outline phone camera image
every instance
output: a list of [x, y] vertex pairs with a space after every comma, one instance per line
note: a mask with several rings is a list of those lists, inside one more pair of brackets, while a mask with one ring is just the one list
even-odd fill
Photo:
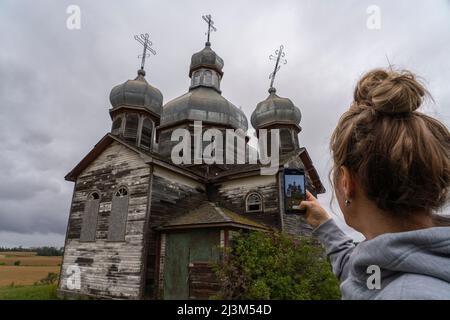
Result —
[[304, 213], [304, 210], [300, 210], [300, 205], [302, 201], [306, 200], [305, 177], [303, 170], [293, 169], [285, 169], [284, 176], [284, 187], [285, 205], [285, 209], [286, 213]]

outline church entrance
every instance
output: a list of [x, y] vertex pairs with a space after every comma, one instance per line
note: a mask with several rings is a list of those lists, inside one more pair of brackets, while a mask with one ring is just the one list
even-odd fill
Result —
[[189, 299], [191, 296], [190, 289], [191, 285], [189, 271], [189, 267], [197, 264], [217, 262], [220, 257], [220, 252], [219, 248], [220, 242], [220, 230], [214, 229], [195, 229], [191, 231], [166, 233], [164, 274], [164, 299], [178, 300], [183, 299]]

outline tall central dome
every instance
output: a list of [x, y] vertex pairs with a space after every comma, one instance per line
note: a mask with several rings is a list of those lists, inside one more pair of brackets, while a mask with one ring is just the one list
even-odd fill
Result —
[[167, 103], [163, 108], [160, 129], [171, 127], [183, 122], [190, 121], [203, 121], [205, 124], [218, 125], [229, 128], [240, 129], [247, 131], [248, 125], [247, 119], [244, 113], [221, 95], [220, 84], [223, 74], [224, 61], [211, 48], [211, 44], [206, 42], [205, 47], [200, 51], [192, 55], [189, 73], [191, 80], [189, 91], [185, 94]]

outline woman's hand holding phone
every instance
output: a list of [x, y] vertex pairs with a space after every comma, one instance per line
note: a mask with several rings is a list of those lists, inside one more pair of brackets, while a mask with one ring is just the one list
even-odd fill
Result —
[[316, 228], [323, 223], [332, 218], [327, 212], [320, 204], [316, 198], [306, 189], [306, 200], [301, 202], [300, 209], [306, 210], [305, 218], [308, 224], [315, 228]]

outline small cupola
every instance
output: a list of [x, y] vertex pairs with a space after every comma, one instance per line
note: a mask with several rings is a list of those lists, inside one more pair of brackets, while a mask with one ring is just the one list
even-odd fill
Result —
[[216, 54], [211, 48], [210, 42], [206, 42], [204, 49], [192, 55], [190, 67], [189, 76], [191, 80], [190, 90], [200, 87], [207, 87], [215, 89], [216, 91], [220, 93], [220, 82], [222, 78], [223, 74], [222, 70], [224, 65], [223, 59]]
[[254, 111], [251, 116], [251, 124], [256, 129], [261, 129], [270, 127], [274, 125], [290, 125], [298, 127], [300, 130], [301, 113], [299, 108], [295, 106], [293, 102], [288, 98], [279, 97], [276, 93], [276, 89], [272, 87], [269, 90], [269, 96], [264, 100], [258, 103]]
[[144, 111], [152, 114], [156, 117], [161, 117], [163, 97], [159, 90], [148, 83], [145, 78], [145, 72], [143, 69], [139, 69], [136, 78], [132, 80], [128, 80], [121, 84], [114, 87], [111, 91], [110, 96], [110, 100], [112, 107], [112, 111], [126, 107]]
[[274, 80], [280, 68], [281, 64], [286, 64], [287, 62], [284, 58], [283, 45], [275, 51], [275, 55], [271, 55], [270, 59], [276, 61], [274, 71], [270, 74], [271, 83], [270, 81], [269, 95], [266, 99], [258, 103], [251, 116], [251, 123], [258, 135], [260, 129], [268, 129], [268, 140], [271, 136], [270, 132], [273, 128], [279, 130], [280, 144], [279, 144], [281, 153], [289, 152], [299, 148], [298, 134], [301, 130], [300, 124], [302, 116], [299, 108], [295, 106], [293, 102], [288, 98], [281, 97], [276, 94], [277, 91], [274, 86]]
[[150, 46], [149, 36], [147, 34], [134, 37], [145, 47], [142, 56], [141, 68], [137, 71], [137, 77], [116, 86], [111, 90], [110, 97], [111, 106], [110, 113], [113, 122], [111, 133], [118, 136], [139, 147], [146, 150], [152, 150], [155, 139], [155, 129], [160, 123], [162, 111], [163, 97], [162, 93], [156, 88], [149, 84], [145, 78], [146, 73], [144, 69], [145, 57], [149, 56], [147, 50], [152, 53], [156, 53]]

